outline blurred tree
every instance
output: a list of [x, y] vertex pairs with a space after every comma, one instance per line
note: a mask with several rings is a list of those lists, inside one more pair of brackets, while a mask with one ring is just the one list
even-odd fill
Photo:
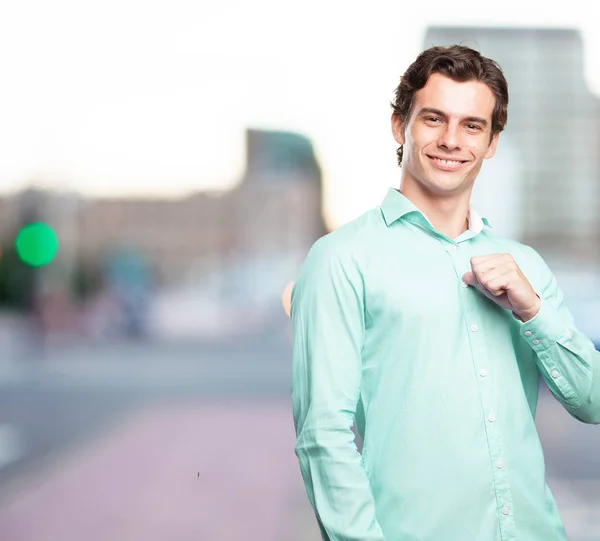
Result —
[[7, 309], [23, 311], [28, 311], [32, 306], [32, 294], [34, 287], [35, 274], [36, 270], [22, 262], [18, 255], [13, 242], [5, 242], [2, 243], [2, 256], [0, 259], [0, 307]]

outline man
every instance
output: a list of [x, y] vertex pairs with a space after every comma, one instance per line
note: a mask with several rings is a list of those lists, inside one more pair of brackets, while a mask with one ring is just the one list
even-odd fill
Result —
[[[600, 423], [600, 356], [589, 339], [575, 327], [555, 278], [538, 253], [530, 247], [496, 235], [469, 204], [473, 185], [484, 159], [492, 158], [507, 117], [508, 94], [506, 80], [497, 64], [465, 46], [434, 47], [421, 53], [401, 79], [393, 102], [392, 129], [402, 170], [400, 190], [390, 189], [381, 205], [318, 240], [308, 254], [291, 294], [293, 341], [292, 399], [297, 441], [295, 449], [310, 502], [314, 508], [323, 539], [334, 541], [560, 541], [567, 539], [555, 502], [545, 483], [544, 460], [534, 421], [540, 373], [553, 394], [573, 417], [585, 423]], [[364, 445], [359, 454], [351, 429], [354, 418]]]

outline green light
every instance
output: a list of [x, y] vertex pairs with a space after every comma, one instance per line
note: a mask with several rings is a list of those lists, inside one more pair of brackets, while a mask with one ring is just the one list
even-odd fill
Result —
[[50, 263], [54, 258], [59, 246], [58, 239], [53, 229], [45, 223], [39, 222], [26, 225], [19, 232], [15, 241], [15, 245], [19, 258], [25, 263], [34, 267], [41, 267]]

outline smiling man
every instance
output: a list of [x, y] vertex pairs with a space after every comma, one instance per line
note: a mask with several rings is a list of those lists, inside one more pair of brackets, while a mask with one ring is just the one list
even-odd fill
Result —
[[[309, 499], [314, 508], [323, 539], [334, 541], [562, 541], [567, 538], [554, 500], [545, 482], [544, 458], [534, 422], [540, 375], [556, 398], [577, 421], [600, 424], [600, 356], [589, 339], [577, 329], [552, 272], [533, 248], [493, 234], [488, 223], [469, 205], [473, 185], [484, 160], [492, 157], [507, 119], [508, 89], [499, 65], [468, 47], [434, 47], [422, 52], [402, 77], [393, 102], [392, 126], [401, 173], [400, 189], [390, 188], [382, 204], [318, 240], [310, 250], [290, 295], [293, 336], [292, 400], [297, 441], [295, 447]], [[354, 419], [364, 443], [360, 454], [351, 429]]]

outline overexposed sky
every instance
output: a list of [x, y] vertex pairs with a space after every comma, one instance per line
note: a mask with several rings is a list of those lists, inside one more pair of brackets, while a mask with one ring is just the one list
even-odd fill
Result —
[[557, 26], [580, 28], [584, 37], [586, 78], [591, 90], [600, 95], [600, 38], [594, 24], [600, 17], [596, 2], [570, 1], [543, 10], [543, 5], [508, 0], [500, 4], [477, 1], [408, 3], [390, 0], [367, 3], [315, 0], [292, 2], [276, 0], [200, 2], [190, 1], [107, 0], [94, 4], [72, 0], [20, 0], [0, 7], [0, 191], [14, 190], [33, 181], [43, 185], [70, 188], [88, 194], [176, 195], [190, 190], [232, 187], [240, 178], [244, 165], [244, 127], [249, 126], [300, 131], [312, 139], [325, 173], [326, 206], [331, 225], [340, 224], [379, 202], [388, 186], [400, 183], [389, 125], [389, 102], [400, 75], [420, 51], [426, 25]]

